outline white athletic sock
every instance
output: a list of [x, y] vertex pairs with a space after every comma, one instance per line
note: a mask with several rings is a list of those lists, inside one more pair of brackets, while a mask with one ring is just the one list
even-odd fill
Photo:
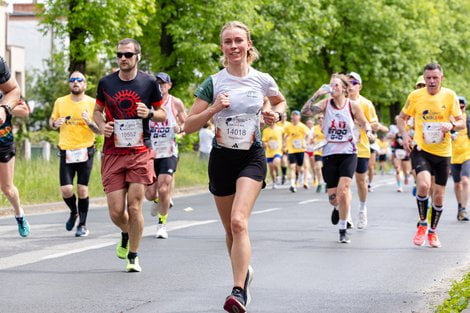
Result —
[[364, 202], [360, 202], [359, 205], [359, 212], [366, 212], [367, 210], [366, 203]]
[[339, 220], [339, 229], [342, 230], [347, 229], [347, 221], [345, 220]]
[[295, 187], [295, 178], [291, 179], [291, 186], [294, 187]]

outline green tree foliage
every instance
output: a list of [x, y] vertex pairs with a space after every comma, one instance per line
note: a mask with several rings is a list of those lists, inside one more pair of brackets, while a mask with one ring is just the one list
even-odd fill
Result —
[[194, 89], [204, 78], [220, 69], [220, 29], [223, 24], [231, 20], [240, 20], [251, 28], [253, 42], [262, 56], [253, 66], [271, 74], [277, 81], [291, 108], [299, 108], [318, 87], [327, 81], [332, 73], [355, 71], [361, 74], [363, 81], [363, 94], [376, 104], [384, 117], [388, 119], [398, 112], [426, 63], [437, 61], [443, 65], [446, 77], [444, 84], [465, 96], [468, 75], [464, 67], [469, 64], [470, 32], [470, 2], [463, 0], [433, 1], [423, 0], [366, 0], [362, 1], [338, 0], [258, 0], [221, 1], [217, 0], [140, 0], [127, 2], [124, 10], [120, 1], [49, 0], [45, 2], [44, 25], [54, 27], [60, 36], [71, 38], [71, 30], [79, 28], [82, 36], [74, 37], [69, 53], [79, 60], [89, 60], [104, 55], [106, 60], [112, 59], [115, 51], [115, 44], [120, 38], [136, 36], [141, 42], [143, 47], [142, 68], [151, 72], [164, 71], [170, 74], [174, 82], [172, 93], [181, 98], [188, 107], [192, 103]]

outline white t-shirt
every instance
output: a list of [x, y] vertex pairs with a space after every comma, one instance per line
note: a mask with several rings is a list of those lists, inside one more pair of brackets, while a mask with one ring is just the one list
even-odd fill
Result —
[[220, 93], [227, 93], [229, 97], [230, 105], [229, 107], [215, 114], [213, 118], [216, 125], [216, 130], [223, 130], [221, 134], [223, 138], [226, 130], [235, 138], [240, 137], [245, 147], [250, 144], [250, 140], [253, 139], [261, 144], [261, 133], [259, 127], [259, 117], [263, 104], [265, 96], [269, 97], [279, 95], [279, 90], [277, 84], [269, 74], [263, 73], [249, 66], [248, 74], [243, 77], [234, 76], [224, 69], [206, 79], [196, 91], [195, 96], [212, 104]]
[[211, 129], [207, 128], [201, 128], [199, 132], [199, 152], [206, 153], [210, 153], [212, 148], [212, 143], [214, 135], [214, 134]]

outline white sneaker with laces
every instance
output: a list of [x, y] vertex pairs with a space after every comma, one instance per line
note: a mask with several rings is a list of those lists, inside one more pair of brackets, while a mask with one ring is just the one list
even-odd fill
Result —
[[158, 224], [157, 222], [157, 227], [156, 238], [162, 239], [166, 239], [168, 238], [168, 234], [166, 228], [166, 224]]
[[367, 226], [368, 222], [367, 217], [367, 212], [365, 211], [361, 211], [360, 213], [359, 211], [357, 226], [358, 229], [363, 229]]

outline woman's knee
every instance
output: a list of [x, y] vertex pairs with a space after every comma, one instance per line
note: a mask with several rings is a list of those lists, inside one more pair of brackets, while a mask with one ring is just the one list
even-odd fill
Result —
[[240, 234], [246, 232], [247, 228], [247, 222], [246, 218], [241, 215], [233, 215], [231, 221], [231, 234], [234, 235]]

